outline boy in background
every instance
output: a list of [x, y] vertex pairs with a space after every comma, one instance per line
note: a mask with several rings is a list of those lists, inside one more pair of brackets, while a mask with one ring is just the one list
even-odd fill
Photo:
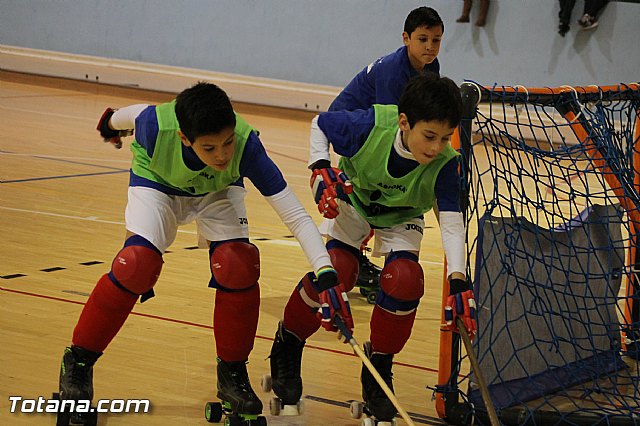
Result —
[[[390, 104], [397, 105], [399, 97], [410, 78], [422, 72], [432, 72], [439, 75], [440, 67], [438, 56], [444, 29], [444, 23], [436, 10], [430, 7], [423, 6], [412, 10], [405, 19], [404, 28], [402, 35], [403, 46], [391, 53], [376, 60], [358, 73], [336, 98], [329, 107], [329, 111], [367, 109], [371, 108], [375, 104]], [[360, 264], [357, 285], [369, 289], [375, 289], [379, 287], [379, 279], [381, 268], [371, 262], [365, 254], [368, 241], [373, 237], [373, 233], [363, 240], [359, 258]]]

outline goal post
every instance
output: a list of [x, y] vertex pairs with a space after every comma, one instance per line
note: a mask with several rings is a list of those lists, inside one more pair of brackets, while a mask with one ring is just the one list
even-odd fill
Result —
[[[573, 424], [640, 424], [640, 385], [638, 363], [640, 348], [640, 258], [638, 254], [640, 233], [640, 92], [638, 83], [603, 86], [542, 88], [510, 87], [483, 87], [467, 81], [460, 87], [466, 110], [451, 144], [461, 151], [462, 206], [467, 226], [468, 277], [473, 280], [478, 310], [478, 331], [474, 346], [493, 401], [504, 424], [522, 425]], [[488, 423], [481, 398], [457, 335], [441, 329], [439, 373], [435, 394], [437, 414], [452, 424]], [[446, 276], [443, 285], [443, 304], [449, 290]]]

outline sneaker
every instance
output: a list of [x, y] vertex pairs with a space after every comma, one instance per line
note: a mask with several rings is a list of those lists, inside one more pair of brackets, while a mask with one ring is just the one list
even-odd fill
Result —
[[588, 14], [584, 14], [583, 17], [578, 20], [578, 24], [579, 24], [582, 30], [587, 30], [595, 28], [599, 25], [595, 17], [593, 17]]

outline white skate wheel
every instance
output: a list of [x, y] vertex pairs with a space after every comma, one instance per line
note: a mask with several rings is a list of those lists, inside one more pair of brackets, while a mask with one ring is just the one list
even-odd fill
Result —
[[361, 418], [363, 413], [363, 405], [361, 402], [357, 401], [352, 401], [350, 405], [350, 413], [352, 418], [357, 419]]
[[[375, 426], [375, 422], [372, 418], [366, 417], [368, 418], [364, 418], [361, 423], [361, 426]], [[379, 424], [381, 424], [380, 422]]]
[[261, 387], [264, 392], [270, 392], [272, 389], [272, 379], [270, 375], [267, 374], [262, 377], [261, 382]]
[[300, 414], [298, 405], [297, 404], [295, 405], [283, 405], [281, 413], [282, 416], [296, 416]]
[[280, 415], [281, 411], [282, 405], [280, 398], [276, 397], [272, 397], [269, 402], [269, 406], [270, 412], [271, 415], [276, 416]]

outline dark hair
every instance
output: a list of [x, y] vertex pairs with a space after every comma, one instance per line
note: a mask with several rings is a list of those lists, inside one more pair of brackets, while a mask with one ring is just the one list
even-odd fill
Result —
[[176, 99], [175, 112], [181, 130], [188, 140], [193, 143], [197, 137], [205, 135], [214, 134], [218, 133], [224, 129], [231, 127], [235, 127], [236, 120], [232, 105], [226, 93], [215, 84], [203, 82], [198, 82], [197, 84], [181, 92]]
[[434, 73], [428, 72], [412, 77], [405, 87], [399, 99], [398, 112], [403, 113], [407, 116], [410, 127], [413, 128], [416, 122], [423, 121], [441, 121], [449, 123], [451, 127], [455, 127], [460, 123], [462, 112], [462, 100], [459, 88], [454, 81], [446, 77], [441, 77]]
[[430, 7], [423, 6], [415, 9], [410, 12], [405, 21], [404, 30], [409, 36], [418, 28], [424, 26], [428, 28], [431, 28], [435, 26], [441, 26], [444, 34], [444, 25], [443, 21], [436, 10]]

